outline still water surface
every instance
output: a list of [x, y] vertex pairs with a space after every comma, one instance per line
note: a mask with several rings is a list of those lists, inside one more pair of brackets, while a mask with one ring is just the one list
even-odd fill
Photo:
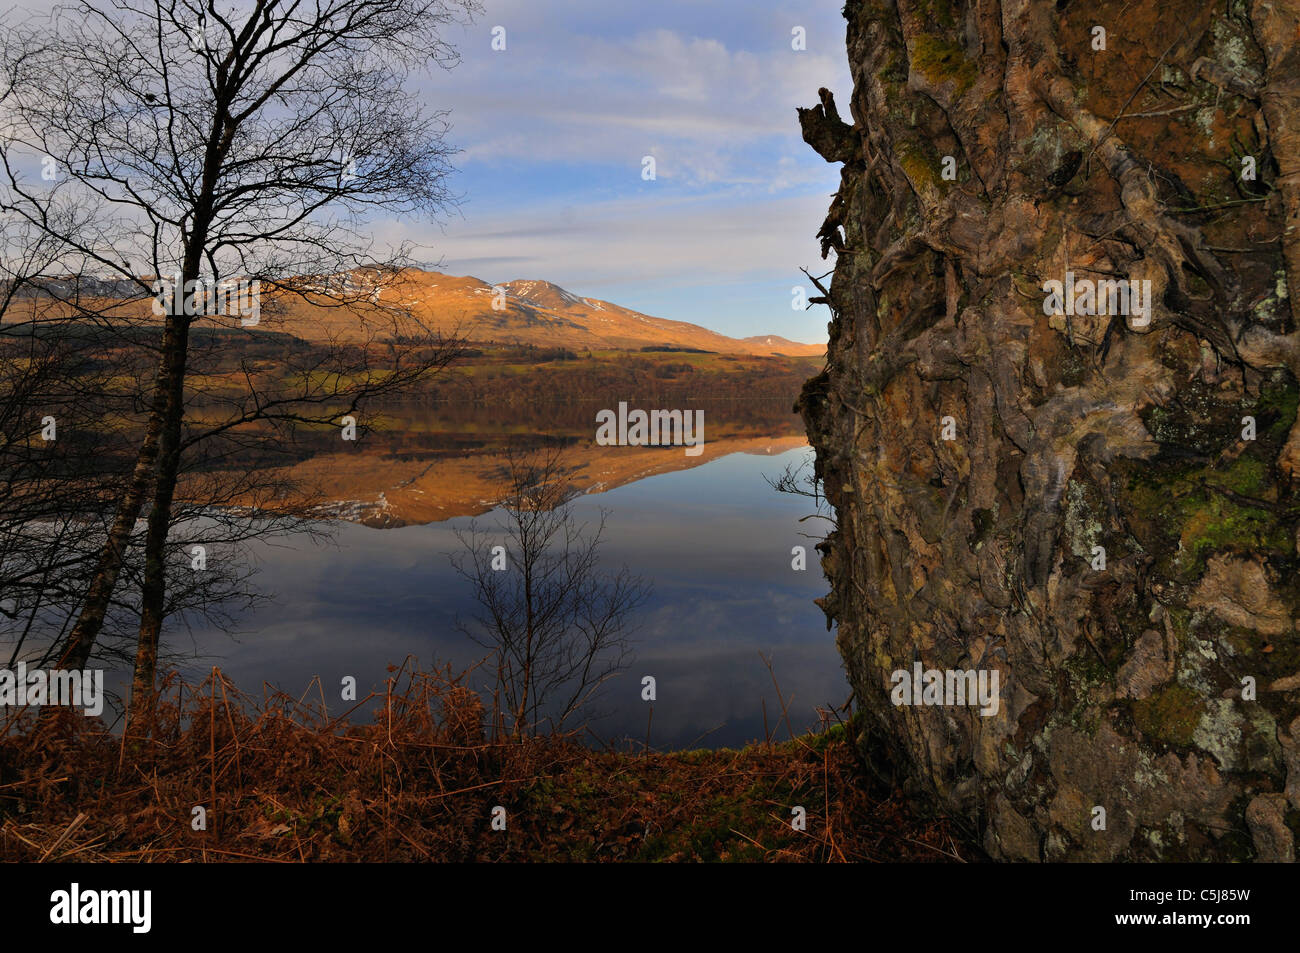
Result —
[[[649, 711], [641, 696], [641, 677], [652, 674], [658, 682], [649, 742], [660, 749], [733, 746], [764, 737], [763, 704], [773, 737], [786, 738], [779, 700], [761, 653], [770, 657], [796, 733], [815, 724], [814, 706], [843, 703], [849, 694], [830, 631], [813, 600], [827, 591], [809, 534], [825, 533], [830, 524], [820, 518], [798, 522], [812, 511], [810, 501], [777, 493], [764, 480], [810, 457], [809, 447], [768, 455], [734, 453], [692, 469], [658, 475], [574, 501], [579, 520], [608, 512], [601, 564], [611, 570], [625, 564], [655, 587], [634, 638], [631, 666], [606, 684], [588, 723], [600, 739], [645, 739]], [[197, 629], [193, 657], [176, 665], [188, 680], [201, 680], [215, 663], [246, 692], [266, 682], [298, 696], [317, 675], [328, 690], [349, 674], [357, 679], [358, 697], [382, 688], [389, 666], [412, 656], [424, 667], [449, 662], [460, 668], [481, 659], [485, 651], [454, 628], [453, 620], [474, 610], [466, 582], [453, 571], [448, 556], [460, 547], [453, 530], [469, 525], [469, 518], [383, 530], [339, 522], [335, 545], [257, 546], [258, 587], [274, 597], [237, 619], [238, 635]], [[798, 544], [807, 548], [807, 571], [793, 571], [791, 549]], [[477, 518], [480, 528], [496, 523], [498, 513]]]

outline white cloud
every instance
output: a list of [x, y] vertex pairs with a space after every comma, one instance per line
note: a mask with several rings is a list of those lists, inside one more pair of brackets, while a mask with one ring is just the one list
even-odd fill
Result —
[[465, 147], [462, 162], [518, 160], [537, 161], [626, 162], [629, 156], [664, 153], [663, 176], [683, 178], [693, 184], [762, 183], [771, 162], [805, 152], [793, 108], [815, 102], [818, 87], [848, 83], [843, 57], [778, 48], [756, 52], [730, 49], [721, 41], [659, 28], [621, 37], [568, 35], [561, 41], [515, 45], [503, 53], [468, 49], [463, 64], [430, 89], [431, 100], [453, 107], [456, 140]]
[[[663, 281], [679, 286], [724, 284], [758, 276], [788, 275], [798, 279], [797, 266], [821, 263], [814, 235], [825, 212], [825, 203], [811, 197], [774, 197], [761, 202], [690, 199], [661, 200], [652, 196], [570, 208], [569, 221], [557, 227], [554, 209], [545, 207], [477, 216], [447, 224], [444, 234], [428, 233], [422, 240], [438, 255], [444, 255], [446, 271], [478, 267], [484, 272], [475, 276], [491, 281], [541, 276], [585, 295], [599, 296], [593, 288]], [[394, 234], [410, 234], [409, 226], [393, 226]], [[666, 316], [695, 321], [684, 313]]]
[[[800, 327], [825, 320], [792, 316], [787, 299], [764, 313], [747, 311], [726, 328], [712, 318], [743, 293], [761, 309], [801, 277], [796, 269], [822, 265], [814, 237], [840, 175], [802, 142], [794, 107], [813, 104], [821, 85], [836, 91], [847, 115], [849, 80], [838, 1], [786, 8], [782, 0], [660, 0], [653, 5], [596, 0], [489, 0], [476, 25], [447, 35], [463, 51], [461, 66], [414, 79], [429, 109], [450, 109], [461, 170], [450, 186], [468, 197], [461, 213], [441, 229], [411, 221], [377, 220], [372, 229], [381, 243], [421, 242], [428, 258], [446, 260], [445, 269], [496, 281], [525, 276], [553, 280], [582, 294], [637, 307], [636, 291], [656, 284], [662, 301], [681, 288], [662, 316], [693, 321], [733, 333], [773, 332], [811, 339]], [[797, 24], [808, 28], [808, 51], [790, 50], [790, 28]], [[498, 24], [507, 26], [508, 51], [491, 51], [491, 29]], [[641, 181], [641, 156], [656, 156], [658, 183]]]

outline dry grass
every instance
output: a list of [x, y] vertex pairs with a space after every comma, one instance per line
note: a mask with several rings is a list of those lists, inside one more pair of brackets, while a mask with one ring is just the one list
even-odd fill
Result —
[[[0, 861], [537, 861], [546, 860], [939, 861], [964, 859], [945, 821], [917, 819], [898, 794], [871, 795], [844, 724], [779, 745], [759, 744], [745, 749], [664, 754], [594, 751], [569, 736], [518, 738], [484, 728], [495, 722], [478, 697], [449, 671], [423, 672], [394, 669], [387, 692], [364, 699], [348, 715], [373, 706], [374, 720], [361, 724], [323, 716], [322, 702], [269, 693], [259, 700], [241, 694], [217, 671], [196, 688], [169, 678], [154, 709], [125, 737], [78, 713], [58, 709], [21, 716], [0, 739]], [[497, 804], [506, 808], [507, 830], [491, 830], [491, 814]], [[798, 804], [807, 811], [807, 831], [793, 830], [791, 809]], [[196, 805], [207, 811], [207, 831], [191, 829]]]

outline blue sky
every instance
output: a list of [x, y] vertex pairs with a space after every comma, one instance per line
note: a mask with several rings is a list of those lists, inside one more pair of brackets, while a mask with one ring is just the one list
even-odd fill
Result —
[[[774, 333], [799, 341], [825, 341], [828, 312], [792, 309], [792, 287], [808, 284], [798, 268], [826, 272], [814, 237], [839, 181], [839, 166], [827, 164], [802, 142], [794, 107], [815, 105], [819, 86], [830, 87], [847, 117], [850, 86], [840, 0], [483, 0], [484, 11], [471, 26], [452, 25], [445, 36], [462, 54], [459, 66], [412, 77], [430, 110], [451, 110], [449, 143], [461, 149], [450, 186], [464, 201], [442, 221], [380, 220], [370, 223], [379, 247], [410, 241], [420, 244], [419, 257], [454, 275], [471, 275], [492, 283], [518, 279], [548, 279], [582, 296], [603, 298], [656, 316], [689, 321], [735, 336]], [[642, 158], [656, 158], [656, 180], [642, 180]], [[493, 27], [505, 27], [506, 50], [492, 50]], [[48, 10], [56, 0], [25, 0], [20, 9]], [[792, 50], [792, 29], [804, 31], [806, 50]]]
[[[819, 86], [831, 87], [846, 114], [850, 89], [840, 0], [663, 0], [638, 4], [623, 0], [486, 0], [484, 13], [470, 28], [455, 27], [448, 36], [460, 49], [463, 61], [453, 70], [418, 78], [430, 108], [451, 109], [451, 142], [461, 149], [453, 188], [465, 201], [441, 226], [418, 221], [377, 223], [377, 236], [418, 241], [444, 271], [498, 282], [519, 278], [551, 280], [580, 295], [604, 298], [654, 315], [693, 322], [736, 336], [773, 332], [799, 341], [824, 341], [828, 313], [821, 307], [805, 312], [793, 310], [791, 288], [806, 283], [798, 267], [825, 270], [814, 236], [839, 180], [839, 166], [826, 164], [801, 139], [794, 107], [815, 104]], [[656, 180], [642, 180], [642, 158], [655, 156]], [[495, 26], [505, 27], [505, 51], [491, 49]], [[792, 50], [792, 30], [805, 30], [807, 50]]]

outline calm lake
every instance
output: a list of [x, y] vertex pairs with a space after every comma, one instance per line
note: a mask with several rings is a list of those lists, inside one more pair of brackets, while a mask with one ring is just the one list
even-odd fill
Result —
[[[808, 446], [788, 451], [789, 441], [774, 441], [771, 452], [736, 452], [691, 468], [651, 476], [574, 500], [575, 514], [586, 521], [609, 512], [601, 557], [604, 569], [628, 568], [654, 585], [653, 594], [640, 615], [629, 668], [608, 683], [586, 719], [593, 733], [603, 740], [646, 739], [649, 703], [641, 700], [641, 678], [650, 674], [658, 681], [649, 742], [659, 749], [733, 746], [764, 738], [763, 705], [773, 738], [787, 737], [776, 689], [760, 653], [770, 658], [796, 733], [816, 725], [815, 706], [840, 705], [849, 695], [833, 640], [813, 599], [826, 592], [811, 534], [824, 534], [831, 525], [821, 518], [798, 522], [814, 510], [810, 500], [778, 493], [765, 481], [812, 457]], [[487, 654], [454, 627], [453, 620], [474, 610], [468, 584], [453, 570], [448, 557], [460, 547], [453, 531], [470, 523], [467, 516], [386, 530], [337, 521], [334, 545], [278, 542], [253, 546], [258, 588], [273, 598], [236, 618], [237, 634], [201, 629], [172, 637], [175, 665], [188, 680], [199, 681], [215, 663], [244, 691], [257, 694], [263, 681], [298, 696], [318, 676], [326, 688], [332, 714], [352, 706], [336, 700], [343, 676], [356, 677], [359, 697], [383, 687], [389, 666], [412, 656], [424, 668], [448, 662], [460, 669]], [[807, 551], [807, 570], [793, 570], [791, 550], [801, 544]], [[476, 517], [480, 528], [496, 524], [498, 513]]]

